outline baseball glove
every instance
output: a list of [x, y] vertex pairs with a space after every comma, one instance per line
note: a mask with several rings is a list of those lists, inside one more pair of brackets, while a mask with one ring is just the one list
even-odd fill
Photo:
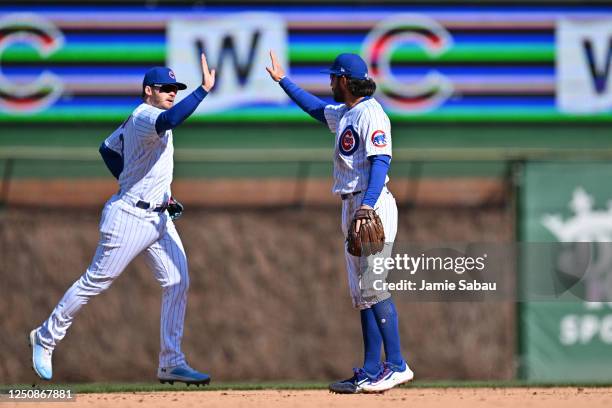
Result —
[[[347, 244], [348, 252], [353, 255], [359, 257], [364, 256], [368, 256], [379, 253], [383, 249], [385, 242], [385, 238], [384, 229], [381, 221], [374, 209], [366, 209], [362, 208], [356, 212], [350, 227], [347, 239]], [[360, 221], [359, 230], [357, 231], [358, 220]]]
[[173, 220], [179, 219], [184, 210], [184, 206], [178, 201], [172, 197], [169, 198], [167, 210], [170, 217]]

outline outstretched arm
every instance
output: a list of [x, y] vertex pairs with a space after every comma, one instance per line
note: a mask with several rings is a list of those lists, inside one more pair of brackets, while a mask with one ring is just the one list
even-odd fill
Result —
[[208, 93], [201, 87], [197, 87], [193, 92], [171, 108], [159, 114], [155, 123], [155, 127], [158, 134], [160, 134], [170, 129], [174, 129], [190, 116]]
[[270, 54], [272, 66], [266, 68], [272, 79], [280, 84], [282, 88], [293, 101], [303, 110], [311, 116], [324, 124], [327, 124], [324, 113], [327, 104], [324, 101], [304, 90], [294, 83], [286, 76], [283, 68], [278, 62], [274, 53], [270, 50]]
[[201, 55], [202, 81], [202, 85], [195, 90], [189, 95], [174, 106], [166, 111], [162, 112], [158, 117], [155, 124], [156, 130], [158, 134], [170, 129], [174, 129], [193, 113], [197, 107], [214, 85], [215, 81], [215, 70], [209, 70], [204, 52]]

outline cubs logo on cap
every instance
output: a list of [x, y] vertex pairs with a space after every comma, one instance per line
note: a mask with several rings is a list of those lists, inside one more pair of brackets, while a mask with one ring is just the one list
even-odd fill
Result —
[[371, 140], [374, 146], [377, 147], [381, 148], [387, 146], [387, 138], [385, 133], [381, 130], [377, 130], [371, 135]]
[[164, 67], [153, 67], [147, 71], [144, 77], [143, 82], [143, 87], [148, 85], [150, 86], [159, 85], [157, 86], [166, 85], [174, 85], [180, 90], [186, 89], [188, 87], [184, 84], [176, 81], [176, 77], [174, 73], [170, 68]]
[[342, 133], [339, 138], [338, 145], [340, 153], [345, 156], [349, 156], [353, 154], [357, 149], [359, 145], [359, 138], [357, 133], [350, 124]]

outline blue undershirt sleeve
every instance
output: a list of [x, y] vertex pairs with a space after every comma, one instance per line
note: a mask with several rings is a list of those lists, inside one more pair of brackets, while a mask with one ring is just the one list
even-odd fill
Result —
[[103, 159], [105, 164], [114, 177], [118, 179], [123, 169], [124, 164], [122, 156], [118, 153], [106, 146], [107, 145], [103, 142], [100, 147], [99, 151]]
[[369, 205], [373, 209], [383, 189], [390, 164], [391, 157], [387, 155], [375, 155], [367, 157], [371, 163], [370, 174], [368, 186], [362, 201], [362, 205]]
[[159, 114], [156, 120], [155, 127], [158, 134], [170, 129], [174, 129], [193, 113], [197, 107], [207, 94], [207, 92], [199, 85], [193, 92], [169, 109]]
[[324, 101], [304, 90], [294, 83], [287, 77], [283, 77], [279, 82], [280, 85], [290, 98], [303, 110], [315, 119], [325, 124], [327, 124], [324, 113], [325, 109], [327, 105]]

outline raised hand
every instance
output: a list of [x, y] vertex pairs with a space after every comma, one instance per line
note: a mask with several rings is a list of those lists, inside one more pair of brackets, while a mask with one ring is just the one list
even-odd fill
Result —
[[202, 79], [202, 86], [208, 93], [212, 89], [215, 83], [215, 77], [216, 73], [215, 69], [209, 70], [205, 54], [201, 52], [201, 57]]
[[270, 50], [270, 55], [272, 67], [266, 67], [267, 72], [269, 73], [271, 78], [275, 81], [278, 82], [285, 76], [285, 72], [281, 65], [279, 64], [277, 59], [273, 51]]

